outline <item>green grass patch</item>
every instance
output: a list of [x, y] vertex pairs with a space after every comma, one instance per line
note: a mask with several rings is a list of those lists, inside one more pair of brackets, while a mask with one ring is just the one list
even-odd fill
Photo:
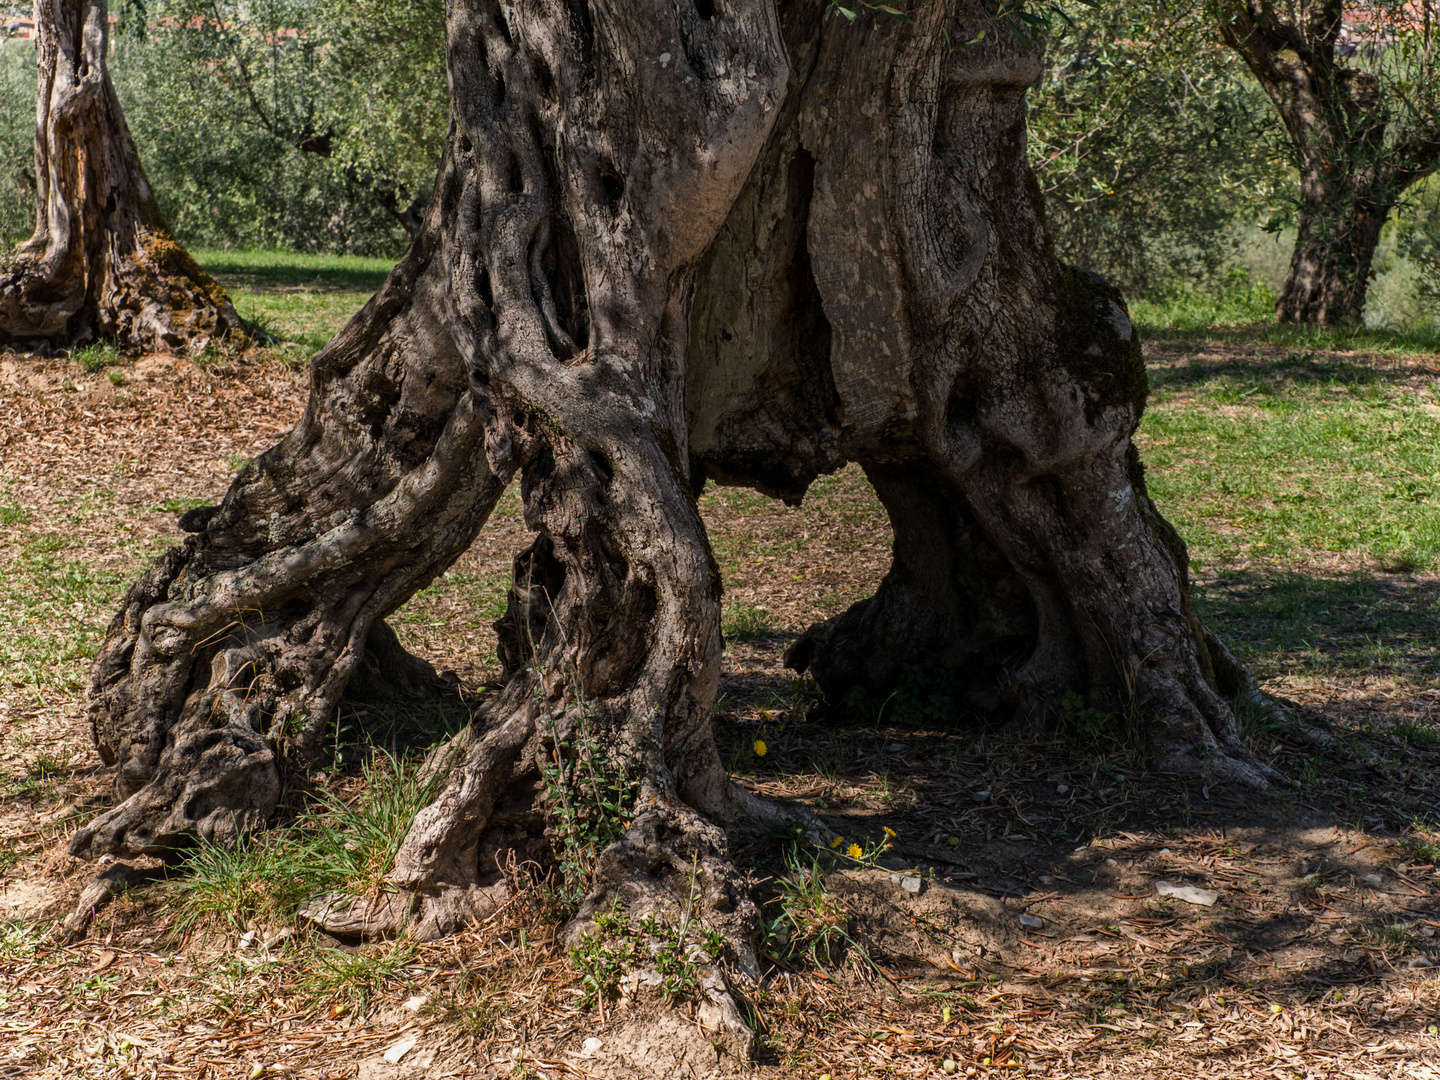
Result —
[[1153, 498], [1186, 538], [1199, 563], [1241, 557], [1287, 563], [1317, 552], [1341, 552], [1365, 556], [1402, 569], [1432, 569], [1440, 560], [1440, 404], [1433, 393], [1415, 390], [1374, 369], [1310, 353], [1288, 353], [1282, 359], [1165, 369], [1154, 372], [1152, 402], [1143, 420], [1139, 438]]
[[167, 498], [154, 507], [155, 512], [174, 514], [183, 513], [191, 509], [213, 504], [214, 500], [201, 498]]
[[1440, 321], [1432, 319], [1400, 327], [1370, 328], [1363, 326], [1319, 326], [1277, 323], [1275, 317], [1276, 294], [1266, 283], [1253, 281], [1245, 270], [1235, 270], [1217, 288], [1201, 289], [1176, 284], [1148, 297], [1131, 298], [1128, 303], [1133, 324], [1143, 337], [1156, 340], [1195, 339], [1231, 343], [1253, 343], [1294, 349], [1345, 350], [1392, 354], [1440, 354]]
[[196, 926], [240, 929], [253, 920], [268, 924], [290, 920], [304, 900], [326, 893], [361, 895], [384, 887], [384, 877], [416, 812], [431, 799], [433, 782], [420, 779], [419, 764], [376, 750], [362, 769], [363, 786], [357, 797], [348, 803], [329, 793], [322, 793], [289, 828], [267, 830], [230, 848], [203, 843], [186, 860], [170, 888], [180, 910], [174, 925], [178, 933]]
[[452, 569], [416, 595], [393, 620], [401, 624], [451, 625], [453, 619], [437, 619], [433, 604], [443, 598], [457, 597], [462, 601], [466, 616], [465, 627], [473, 629], [485, 628], [504, 615], [511, 576], [505, 572], [478, 573], [459, 571]]
[[776, 619], [770, 612], [759, 606], [736, 601], [726, 605], [722, 622], [722, 633], [727, 640], [740, 642], [757, 640], [776, 632], [778, 625]]
[[313, 352], [324, 346], [378, 289], [394, 265], [394, 260], [356, 256], [308, 254], [288, 251], [224, 250], [196, 250], [191, 254], [227, 289], [241, 316], [264, 327], [279, 342], [294, 342]]
[[112, 342], [98, 342], [70, 350], [69, 358], [78, 364], [85, 373], [93, 373], [119, 361], [121, 357], [120, 349]]

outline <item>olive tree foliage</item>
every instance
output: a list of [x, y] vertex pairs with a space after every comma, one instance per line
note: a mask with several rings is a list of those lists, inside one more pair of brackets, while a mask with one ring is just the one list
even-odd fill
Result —
[[444, 74], [444, 2], [254, 0], [244, 5], [213, 0], [134, 0], [123, 6], [114, 66], [127, 114], [160, 198], [180, 234], [195, 243], [394, 254], [414, 235], [432, 185], [448, 114]]
[[1397, 250], [1412, 262], [1417, 271], [1416, 298], [1428, 311], [1431, 321], [1440, 322], [1440, 182], [1433, 175], [1425, 183], [1416, 186], [1415, 196], [1405, 208], [1398, 234]]
[[1269, 98], [1286, 129], [1298, 167], [1300, 190], [1296, 210], [1297, 242], [1277, 306], [1281, 320], [1327, 324], [1360, 322], [1381, 231], [1409, 187], [1431, 175], [1440, 163], [1440, 72], [1436, 72], [1436, 0], [1366, 0], [1349, 4], [1333, 0], [1216, 0], [1211, 11], [1224, 41], [1242, 57]]
[[0, 39], [0, 249], [6, 250], [29, 234], [35, 223], [34, 132], [37, 85], [34, 47], [30, 41]]
[[1257, 225], [1279, 221], [1293, 199], [1293, 170], [1282, 127], [1238, 57], [1217, 42], [1213, 24], [1201, 10], [1150, 0], [1129, 0], [1097, 7], [1077, 0], [1066, 0], [1051, 10], [1046, 36], [1047, 74], [1030, 95], [1030, 155], [1047, 202], [1050, 230], [1060, 258], [1099, 271], [1129, 293], [1141, 295], [1182, 283], [1205, 282], [1232, 261], [1238, 245]]

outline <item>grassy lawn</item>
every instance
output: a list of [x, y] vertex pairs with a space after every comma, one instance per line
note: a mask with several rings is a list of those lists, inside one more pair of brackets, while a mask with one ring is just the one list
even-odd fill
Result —
[[[1264, 1075], [1391, 1076], [1435, 1055], [1436, 961], [1440, 727], [1440, 343], [1423, 334], [1306, 332], [1247, 323], [1264, 299], [1247, 294], [1219, 306], [1187, 298], [1136, 307], [1153, 388], [1139, 436], [1152, 496], [1191, 546], [1197, 609], [1269, 688], [1333, 731], [1335, 746], [1320, 750], [1283, 728], [1250, 731], [1252, 749], [1297, 782], [1261, 797], [1197, 778], [1155, 774], [1117, 742], [1067, 731], [934, 730], [821, 717], [780, 659], [793, 635], [871, 593], [890, 563], [886, 515], [857, 467], [820, 480], [792, 509], [745, 490], [708, 487], [699, 501], [727, 587], [717, 741], [734, 777], [754, 792], [801, 801], [846, 839], [832, 852], [776, 837], [741, 838], [734, 854], [756, 873], [766, 981], [747, 997], [763, 1030], [757, 1077], [945, 1076], [1049, 1075], [1210, 1077], [1244, 1060]], [[522, 891], [489, 922], [439, 942], [336, 943], [297, 922], [296, 907], [318, 891], [377, 883], [422, 798], [419, 756], [359, 706], [344, 715], [324, 771], [288, 792], [278, 826], [234, 852], [205, 847], [100, 913], [88, 940], [66, 950], [45, 936], [95, 870], [62, 854], [73, 824], [103, 805], [110, 771], [94, 758], [84, 709], [90, 662], [123, 595], [148, 560], [178, 540], [176, 513], [220, 497], [238, 466], [284, 433], [304, 405], [306, 373], [292, 361], [320, 349], [385, 279], [385, 260], [202, 250], [196, 256], [230, 291], [240, 311], [300, 348], [218, 359], [36, 359], [0, 396], [9, 424], [0, 451], [0, 769], [0, 1040], [32, 1076], [320, 1076], [621, 1075], [578, 1052], [590, 1035], [619, 1047], [645, 1007], [625, 1000], [592, 1001], [643, 948], [664, 949], [673, 979], [690, 979], [685, 940], [647, 942], [630, 927], [569, 953], [556, 942], [555, 891]], [[514, 553], [530, 540], [512, 488], [466, 555], [389, 619], [402, 641], [483, 701]], [[1156, 898], [1159, 875], [1217, 890], [1213, 907]], [[917, 870], [917, 893], [889, 876], [898, 861]], [[419, 1038], [400, 1069], [378, 1055]]]
[[312, 352], [320, 349], [377, 290], [394, 265], [394, 260], [353, 256], [303, 254], [294, 252], [245, 251], [197, 249], [191, 254], [227, 289], [240, 315], [269, 329], [279, 340], [298, 343]]

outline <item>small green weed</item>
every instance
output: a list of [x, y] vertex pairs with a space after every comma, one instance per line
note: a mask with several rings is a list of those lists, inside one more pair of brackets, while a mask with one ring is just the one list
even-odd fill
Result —
[[1117, 736], [1122, 729], [1122, 718], [1116, 714], [1088, 706], [1081, 695], [1072, 690], [1066, 693], [1061, 702], [1061, 725], [1085, 741], [1096, 742]]
[[763, 607], [737, 602], [727, 605], [722, 622], [722, 632], [727, 641], [746, 642], [760, 639], [776, 632], [777, 624], [773, 615]]
[[1397, 920], [1390, 920], [1365, 928], [1364, 936], [1379, 946], [1393, 945], [1403, 947], [1416, 944], [1420, 939], [1414, 930]]
[[299, 978], [298, 990], [302, 1000], [311, 1005], [343, 1001], [361, 1016], [365, 1014], [376, 994], [391, 987], [409, 985], [414, 979], [413, 967], [419, 951], [417, 943], [401, 939], [380, 947], [375, 951], [348, 952], [340, 950], [325, 950], [309, 956]]
[[649, 915], [633, 923], [615, 909], [596, 917], [594, 932], [585, 934], [569, 955], [581, 975], [582, 995], [580, 1006], [585, 1008], [618, 995], [621, 982], [627, 972], [649, 967], [661, 976], [660, 990], [665, 1001], [697, 999], [700, 992], [700, 965], [715, 960], [723, 950], [723, 941], [717, 933], [703, 930], [693, 935], [689, 903], [680, 923], [671, 925]]
[[588, 717], [579, 739], [553, 744], [541, 769], [551, 824], [557, 843], [561, 883], [559, 887], [561, 901], [577, 908], [587, 892], [600, 853], [624, 833], [631, 815], [637, 783], [622, 767], [610, 761], [588, 730]]
[[68, 766], [68, 760], [64, 760], [51, 754], [46, 753], [38, 756], [27, 768], [27, 778], [36, 781], [44, 781], [53, 779], [62, 775]]
[[6, 526], [26, 523], [29, 519], [29, 511], [25, 508], [15, 504], [0, 504], [0, 525]]
[[85, 373], [92, 374], [111, 364], [118, 362], [120, 358], [120, 351], [114, 342], [97, 342], [70, 350], [69, 358], [78, 364]]
[[34, 957], [37, 950], [44, 941], [48, 925], [41, 923], [33, 923], [20, 920], [2, 920], [0, 924], [0, 960], [11, 961], [26, 960]]
[[764, 925], [761, 949], [773, 956], [805, 956], [815, 967], [822, 968], [835, 964], [847, 944], [853, 944], [848, 932], [850, 914], [829, 890], [824, 869], [815, 855], [801, 856], [798, 845], [792, 845], [787, 857], [787, 872], [776, 880], [779, 893], [768, 902], [779, 905], [779, 914]]
[[1413, 746], [1421, 748], [1429, 748], [1440, 744], [1440, 731], [1431, 725], [1402, 720], [1395, 723], [1392, 729], [1393, 735]]
[[1401, 840], [1401, 846], [1408, 856], [1418, 862], [1440, 865], [1440, 834], [1430, 828], [1428, 824], [1417, 821]]

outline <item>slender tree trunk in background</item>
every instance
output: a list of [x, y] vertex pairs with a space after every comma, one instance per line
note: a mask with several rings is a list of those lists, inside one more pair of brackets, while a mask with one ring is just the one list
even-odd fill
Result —
[[[1409, 185], [1429, 175], [1440, 161], [1440, 118], [1429, 105], [1430, 45], [1427, 38], [1415, 75], [1417, 84], [1406, 93], [1355, 67], [1347, 67], [1341, 40], [1344, 6], [1341, 0], [1303, 0], [1292, 23], [1260, 0], [1223, 0], [1218, 7], [1219, 29], [1224, 42], [1239, 53], [1275, 105], [1288, 132], [1300, 165], [1301, 185], [1297, 240], [1288, 272], [1276, 302], [1279, 321], [1327, 325], [1361, 323], [1378, 240], [1389, 213]], [[1398, 33], [1414, 33], [1404, 12], [1391, 29]], [[1380, 8], [1362, 6], [1356, 17], [1380, 18]], [[1404, 131], [1395, 129], [1402, 104], [1408, 107]]]
[[1362, 324], [1364, 305], [1380, 234], [1391, 208], [1390, 203], [1366, 197], [1352, 190], [1350, 177], [1327, 177], [1324, 163], [1315, 163], [1306, 169], [1302, 178], [1297, 237], [1289, 269], [1277, 299], [1277, 317], [1281, 322], [1324, 324]]
[[[1043, 718], [1072, 690], [1143, 725], [1162, 765], [1262, 785], [1270, 773], [1243, 750], [1231, 701], [1255, 686], [1190, 612], [1185, 545], [1150, 503], [1133, 441], [1148, 383], [1121, 298], [1098, 278], [1057, 264], [1048, 246], [1039, 192], [1025, 164], [1025, 93], [1041, 66], [978, 0], [925, 5], [915, 23], [823, 20], [823, 0], [784, 5], [636, 0], [617, 5], [456, 0], [448, 11], [453, 127], [424, 233], [379, 295], [316, 361], [311, 403], [299, 428], [238, 478], [221, 508], [190, 523], [204, 532], [156, 562], [128, 597], [97, 662], [93, 715], [101, 748], [120, 762], [122, 804], [77, 834], [77, 852], [158, 850], [194, 832], [219, 837], [245, 768], [273, 778], [290, 730], [313, 746], [377, 621], [458, 555], [509, 476], [518, 472], [532, 544], [518, 556], [499, 645], [508, 681], [472, 726], [431, 757], [437, 795], [416, 818], [388, 876], [395, 892], [317, 902], [310, 916], [339, 934], [445, 933], [494, 902], [495, 859], [555, 818], [555, 776], [603, 759], [637, 787], [626, 834], [603, 853], [573, 933], [610, 905], [692, 917], [724, 934], [736, 964], [752, 966], [756, 910], [728, 853], [727, 831], [799, 814], [756, 799], [728, 780], [712, 739], [722, 585], [694, 499], [706, 477], [798, 501], [814, 477], [858, 460], [876, 485], [895, 526], [895, 563], [875, 596], [802, 636], [789, 655], [834, 697], [859, 684], [883, 693], [907, 663], [950, 671], [968, 712]], [[743, 1025], [717, 982], [713, 1018], [743, 1044]], [[245, 803], [240, 827], [260, 825], [274, 794]], [[382, 633], [392, 664], [414, 668]]]
[[35, 234], [17, 249], [13, 262], [0, 269], [0, 344], [67, 346], [110, 338], [125, 348], [159, 351], [204, 345], [245, 329], [226, 294], [175, 240], [147, 182], [106, 69], [107, 28], [105, 0], [39, 0], [35, 5], [39, 78], [36, 139], [37, 223]]

